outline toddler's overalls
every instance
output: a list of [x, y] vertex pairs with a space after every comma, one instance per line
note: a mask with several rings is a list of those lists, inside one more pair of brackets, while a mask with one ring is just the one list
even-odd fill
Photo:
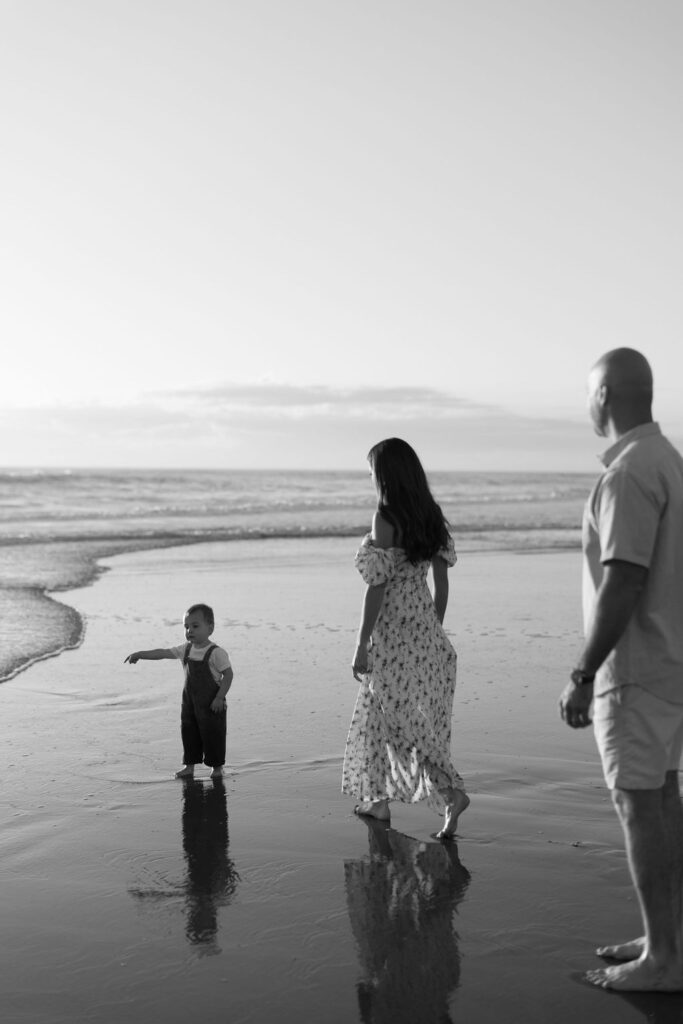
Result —
[[218, 687], [209, 666], [210, 655], [217, 645], [209, 645], [201, 661], [189, 660], [191, 644], [187, 643], [183, 659], [185, 678], [181, 708], [181, 737], [183, 745], [183, 764], [203, 763], [213, 768], [223, 766], [225, 762], [227, 713], [225, 708], [219, 713], [212, 712], [210, 706], [216, 695]]

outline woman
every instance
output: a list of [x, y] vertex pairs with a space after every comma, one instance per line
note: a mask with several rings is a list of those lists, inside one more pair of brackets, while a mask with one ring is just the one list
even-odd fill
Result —
[[[423, 799], [439, 810], [445, 807], [444, 823], [438, 838], [453, 839], [458, 818], [470, 803], [462, 780], [450, 761], [451, 716], [456, 674], [457, 656], [442, 627], [448, 599], [448, 569], [457, 559], [444, 515], [432, 495], [422, 466], [414, 450], [403, 439], [390, 438], [372, 447], [368, 457], [379, 501], [370, 534], [365, 537], [356, 556], [356, 566], [367, 584], [357, 644], [352, 663], [354, 676], [361, 684], [348, 736], [343, 769], [342, 791], [360, 799], [355, 813], [388, 821], [390, 799], [413, 803]], [[434, 584], [433, 599], [427, 584], [427, 574], [431, 564]]]

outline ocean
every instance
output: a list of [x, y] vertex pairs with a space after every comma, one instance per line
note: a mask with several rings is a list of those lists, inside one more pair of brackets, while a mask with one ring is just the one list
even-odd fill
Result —
[[[250, 540], [256, 544], [265, 538], [360, 537], [369, 527], [376, 500], [369, 473], [333, 471], [231, 471], [139, 470], [75, 471], [0, 470], [0, 682], [12, 677], [34, 662], [79, 645], [85, 626], [78, 611], [59, 599], [58, 593], [93, 582], [101, 570], [97, 560], [122, 552], [219, 540]], [[451, 525], [458, 551], [499, 549], [525, 551], [579, 547], [582, 506], [595, 477], [586, 474], [441, 472], [430, 474], [430, 485]]]

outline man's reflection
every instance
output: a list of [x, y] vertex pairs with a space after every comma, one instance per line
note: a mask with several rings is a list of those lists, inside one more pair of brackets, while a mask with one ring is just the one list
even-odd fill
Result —
[[683, 1024], [683, 993], [670, 993], [636, 992], [630, 993], [613, 991], [607, 996], [611, 1000], [620, 999], [641, 1012], [647, 1024]]
[[239, 876], [228, 854], [229, 840], [226, 790], [222, 779], [214, 779], [208, 784], [190, 778], [183, 781], [182, 806], [182, 846], [185, 860], [186, 876], [180, 883], [169, 882], [144, 889], [138, 888], [131, 890], [135, 898], [165, 903], [182, 898], [185, 921], [185, 934], [188, 941], [201, 954], [218, 953], [218, 909], [230, 902], [237, 888]]
[[424, 843], [400, 833], [381, 822], [368, 820], [369, 840], [369, 857], [345, 862], [345, 881], [350, 921], [360, 954], [363, 976], [357, 987], [360, 1016], [363, 1024], [413, 1024], [417, 1021], [449, 1022], [448, 998], [459, 982], [460, 959], [453, 919], [454, 911], [464, 895], [471, 876], [459, 861], [456, 844]]

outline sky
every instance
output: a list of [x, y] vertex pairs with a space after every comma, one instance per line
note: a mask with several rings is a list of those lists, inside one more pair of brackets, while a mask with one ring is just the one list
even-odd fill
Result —
[[368, 448], [383, 436], [405, 436], [430, 469], [593, 470], [604, 442], [594, 436], [586, 416], [586, 374], [601, 353], [624, 344], [646, 353], [655, 374], [655, 416], [672, 439], [683, 444], [683, 202], [683, 6], [676, 0], [99, 0], [0, 0], [0, 105], [3, 155], [0, 161], [0, 336], [8, 356], [0, 383], [0, 464], [7, 466], [361, 468]]

